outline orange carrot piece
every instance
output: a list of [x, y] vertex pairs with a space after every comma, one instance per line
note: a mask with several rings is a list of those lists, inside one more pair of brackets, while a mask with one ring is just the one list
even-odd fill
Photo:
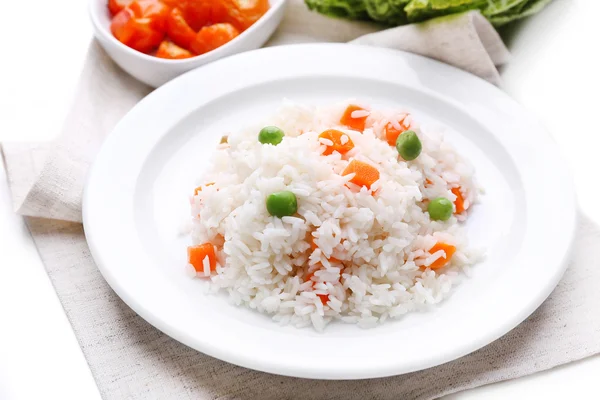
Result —
[[405, 118], [398, 122], [400, 126], [400, 130], [394, 127], [393, 123], [389, 123], [384, 127], [387, 142], [391, 146], [396, 146], [396, 142], [398, 137], [405, 131], [409, 130], [409, 127], [404, 124]]
[[355, 172], [355, 176], [349, 181], [359, 186], [364, 186], [370, 189], [371, 185], [376, 182], [380, 178], [380, 174], [378, 170], [374, 167], [366, 163], [356, 160], [352, 160], [345, 169], [341, 175], [347, 175]]
[[329, 295], [327, 294], [317, 294], [317, 295], [321, 301], [324, 306], [329, 300]]
[[[194, 189], [194, 194], [195, 196], [199, 194], [198, 193], [202, 191], [202, 186], [200, 186]], [[206, 187], [211, 186], [215, 184], [214, 182], [210, 182], [205, 185]]]
[[456, 200], [454, 202], [456, 210], [456, 214], [459, 214], [465, 211], [464, 202], [464, 198], [461, 192], [460, 187], [456, 187], [451, 189], [451, 192], [456, 196]]
[[205, 273], [204, 268], [204, 261], [207, 256], [209, 263], [209, 268], [211, 272], [216, 271], [216, 257], [214, 247], [211, 243], [205, 243], [200, 245], [188, 247], [188, 257], [189, 263], [193, 266], [196, 271], [201, 273]]
[[[345, 154], [346, 153], [354, 148], [354, 144], [348, 135], [338, 130], [333, 129], [329, 129], [322, 132], [318, 137], [329, 140], [333, 143], [331, 146], [327, 144], [323, 155], [329, 155], [336, 151], [341, 154]], [[346, 142], [342, 144], [342, 136], [347, 138]]]
[[[329, 300], [329, 295], [327, 294], [317, 294], [321, 301], [324, 306]], [[316, 270], [312, 272], [309, 272], [304, 278], [304, 282], [307, 282], [311, 280]], [[314, 287], [317, 282], [312, 282], [312, 287], [314, 290]]]
[[355, 111], [365, 111], [364, 109], [356, 105], [349, 105], [346, 109], [340, 120], [341, 124], [346, 126], [351, 129], [362, 132], [365, 128], [367, 116], [355, 118], [352, 117], [352, 113]]
[[308, 272], [304, 278], [304, 282], [307, 282], [311, 280], [314, 275], [314, 274], [316, 271], [317, 270], [310, 272]]
[[[317, 244], [315, 243], [315, 239], [312, 235], [308, 235], [311, 237], [309, 244], [310, 242], [310, 247], [313, 252], [318, 248]], [[333, 263], [339, 263], [342, 261], [334, 257], [329, 257], [328, 260]]]
[[430, 269], [435, 270], [444, 267], [450, 260], [454, 254], [456, 250], [455, 246], [439, 242], [438, 241], [429, 251], [430, 254], [434, 254], [436, 252], [441, 250], [445, 252], [445, 256], [439, 258], [430, 265], [429, 266]]

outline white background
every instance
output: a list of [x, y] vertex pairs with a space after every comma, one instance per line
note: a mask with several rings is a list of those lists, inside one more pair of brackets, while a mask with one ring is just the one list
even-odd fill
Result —
[[[600, 224], [599, 192], [597, 188], [598, 176], [594, 166], [600, 145], [600, 103], [597, 96], [600, 91], [600, 2], [593, 0], [555, 0], [544, 12], [522, 24], [506, 38], [513, 55], [510, 64], [502, 70], [505, 89], [544, 123], [560, 146], [573, 174], [582, 211]], [[76, 340], [21, 218], [12, 213], [3, 167], [0, 163], [0, 337], [0, 399], [100, 399], [99, 394]], [[0, 35], [3, 39], [0, 54], [0, 140], [23, 141], [50, 140], [58, 133], [68, 109], [91, 35], [86, 12], [86, 0], [30, 0], [3, 2]], [[537, 399], [598, 398], [597, 378], [600, 373], [600, 357], [597, 356], [532, 376], [479, 388], [448, 397], [448, 399]]]

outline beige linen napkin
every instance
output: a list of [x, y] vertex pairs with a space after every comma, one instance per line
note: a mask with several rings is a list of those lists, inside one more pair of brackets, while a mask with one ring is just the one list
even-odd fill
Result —
[[[507, 335], [477, 352], [447, 364], [424, 371], [391, 378], [356, 381], [317, 381], [277, 376], [249, 370], [217, 360], [184, 346], [158, 331], [138, 316], [119, 299], [106, 283], [95, 266], [86, 243], [81, 224], [81, 195], [86, 173], [104, 137], [121, 117], [150, 90], [118, 69], [97, 45], [93, 44], [90, 49], [73, 106], [61, 136], [56, 143], [45, 145], [3, 143], [3, 153], [16, 211], [26, 216], [29, 227], [41, 257], [82, 348], [103, 397], [108, 399], [168, 398], [187, 399], [235, 399], [239, 398], [270, 399], [428, 399], [493, 382], [525, 375], [600, 352], [600, 322], [595, 307], [600, 301], [600, 291], [595, 290], [595, 283], [600, 277], [598, 240], [600, 235], [594, 225], [584, 219], [580, 224], [576, 251], [569, 270], [553, 294], [536, 313]], [[300, 0], [292, 0], [283, 24], [269, 44], [327, 41], [349, 41], [361, 36], [356, 42], [408, 50], [443, 60], [477, 74], [493, 82], [499, 82], [495, 65], [506, 61], [508, 53], [495, 32], [479, 14], [473, 12], [420, 25], [396, 28], [380, 32], [373, 25], [330, 19], [306, 11]]]

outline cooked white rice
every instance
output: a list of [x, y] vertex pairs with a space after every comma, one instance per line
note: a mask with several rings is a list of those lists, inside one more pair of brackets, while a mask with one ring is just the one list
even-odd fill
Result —
[[[335, 319], [365, 327], [438, 303], [446, 297], [467, 267], [477, 261], [478, 254], [468, 248], [460, 221], [466, 219], [466, 213], [454, 215], [446, 222], [430, 220], [425, 201], [442, 195], [454, 202], [456, 197], [449, 189], [460, 185], [467, 207], [477, 201], [477, 190], [473, 181], [473, 170], [439, 134], [418, 126], [410, 114], [404, 121], [420, 138], [424, 149], [416, 160], [407, 163], [400, 158], [396, 149], [385, 141], [384, 128], [388, 122], [397, 129], [408, 110], [377, 110], [362, 106], [369, 111], [351, 113], [353, 118], [367, 117], [367, 128], [363, 133], [347, 129], [340, 125], [340, 118], [348, 103], [319, 108], [286, 103], [276, 114], [262, 123], [229, 136], [227, 143], [217, 146], [212, 166], [198, 182], [203, 189], [191, 198], [193, 222], [192, 244], [214, 243], [218, 262], [216, 273], [206, 277], [207, 260], [195, 277], [210, 280], [211, 291], [226, 290], [233, 302], [272, 315], [274, 320], [300, 327], [312, 325], [319, 331]], [[351, 159], [367, 162], [379, 169], [380, 179], [368, 190], [348, 182], [353, 175], [340, 175]], [[297, 196], [298, 210], [295, 216], [276, 218], [267, 213], [265, 201], [269, 194], [285, 190], [292, 191]], [[329, 140], [318, 138], [319, 133], [331, 127], [343, 131], [356, 147], [343, 156], [336, 152], [328, 156], [321, 155]], [[257, 139], [258, 132], [265, 125], [278, 125], [286, 134], [278, 146], [261, 144]], [[442, 250], [430, 254], [428, 250], [437, 242], [455, 245], [456, 251], [448, 265], [434, 271], [426, 267], [445, 255]], [[309, 272], [315, 271], [312, 280], [303, 281]], [[317, 248], [311, 249], [311, 235]]]

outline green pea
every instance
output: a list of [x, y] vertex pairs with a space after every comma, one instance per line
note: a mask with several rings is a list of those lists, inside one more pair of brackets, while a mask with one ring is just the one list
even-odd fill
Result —
[[298, 208], [296, 196], [292, 192], [288, 191], [282, 191], [273, 193], [267, 197], [266, 204], [267, 209], [270, 215], [275, 216], [281, 218], [285, 216], [291, 216], [296, 213]]
[[453, 203], [448, 199], [443, 197], [439, 197], [430, 201], [428, 206], [428, 210], [431, 220], [437, 220], [446, 221], [452, 216], [453, 210]]
[[404, 160], [409, 161], [416, 159], [420, 154], [422, 149], [422, 145], [418, 137], [414, 131], [408, 130], [399, 135], [396, 142], [396, 146], [397, 150], [400, 155]]
[[284, 136], [284, 132], [280, 128], [273, 126], [268, 126], [261, 129], [259, 133], [258, 138], [259, 142], [263, 144], [267, 144], [278, 145], [282, 141]]

